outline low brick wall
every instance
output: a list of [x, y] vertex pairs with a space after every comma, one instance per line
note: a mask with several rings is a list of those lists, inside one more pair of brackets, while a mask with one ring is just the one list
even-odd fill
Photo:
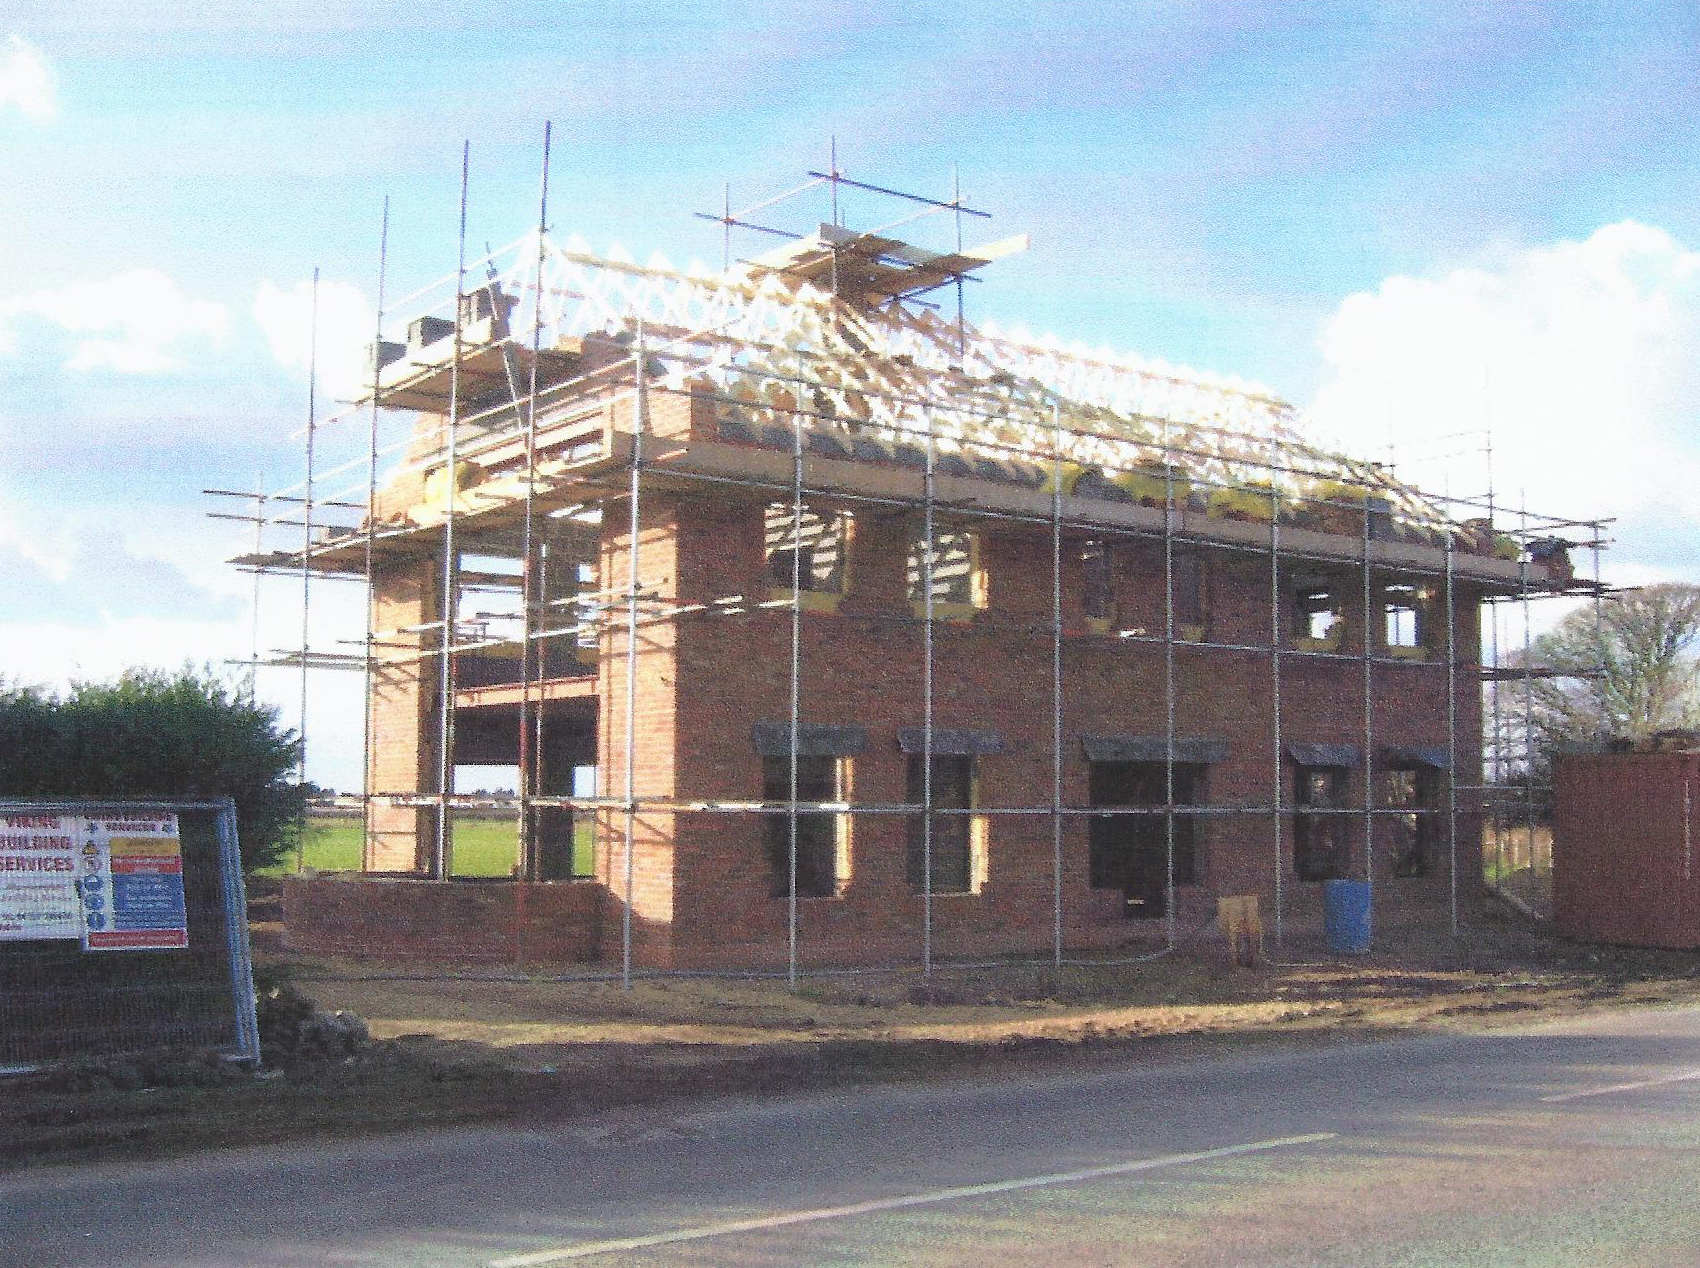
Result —
[[605, 911], [603, 886], [593, 881], [526, 883], [504, 880], [430, 881], [411, 876], [330, 873], [286, 878], [283, 897], [285, 947], [298, 952], [442, 961], [586, 963], [596, 959]]

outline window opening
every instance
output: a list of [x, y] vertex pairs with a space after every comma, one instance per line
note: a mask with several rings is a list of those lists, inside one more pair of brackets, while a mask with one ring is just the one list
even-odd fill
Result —
[[451, 769], [451, 788], [453, 795], [484, 799], [485, 805], [451, 807], [449, 811], [454, 837], [450, 875], [457, 877], [487, 878], [512, 876], [518, 861], [518, 836], [517, 791], [519, 770], [517, 764], [496, 762], [455, 762]]
[[[1130, 918], [1155, 918], [1166, 914], [1168, 835], [1166, 813], [1094, 815], [1089, 822], [1089, 884], [1094, 888], [1120, 890], [1124, 898], [1124, 914]], [[1089, 763], [1089, 801], [1093, 808], [1135, 808], [1162, 809], [1167, 807], [1165, 762], [1106, 761]], [[1174, 885], [1195, 885], [1197, 877], [1197, 850], [1201, 829], [1197, 813], [1177, 809], [1174, 815]], [[1195, 763], [1176, 763], [1173, 768], [1174, 806], [1191, 807], [1203, 805], [1206, 767]]]
[[[595, 854], [597, 830], [597, 817], [594, 811], [575, 809], [571, 811], [572, 835], [570, 874], [573, 878], [589, 878], [595, 874]], [[572, 766], [571, 781], [572, 795], [576, 798], [594, 798], [598, 796], [599, 770], [594, 764]]]
[[[596, 815], [592, 810], [570, 806], [538, 805], [532, 806], [532, 852], [537, 881], [559, 881], [592, 877], [595, 867]], [[597, 766], [571, 763], [570, 757], [558, 762], [548, 755], [551, 744], [548, 738], [544, 739], [545, 759], [541, 764], [536, 792], [545, 797], [591, 798], [597, 795]]]
[[[598, 654], [600, 638], [598, 616], [601, 610], [601, 601], [595, 597], [573, 603], [567, 609], [565, 617], [575, 628], [574, 637], [568, 640], [548, 640], [571, 644], [565, 651], [573, 660], [573, 666], [582, 670], [587, 666], [594, 666]], [[598, 570], [594, 563], [580, 562], [572, 566], [578, 594], [594, 595], [598, 588]], [[553, 650], [546, 647], [544, 653], [546, 663], [550, 662]]]
[[534, 645], [532, 672], [546, 679], [577, 676], [591, 672], [596, 662], [599, 642], [598, 616], [603, 606], [595, 593], [598, 588], [597, 542], [589, 526], [575, 521], [560, 521], [547, 530], [548, 536], [538, 546], [538, 560], [533, 583], [540, 605], [533, 619], [533, 635], [545, 635]]
[[799, 534], [793, 507], [786, 503], [771, 503], [765, 508], [764, 539], [769, 581], [773, 587], [790, 590], [795, 578], [804, 592], [841, 594], [844, 590], [846, 514], [833, 512], [823, 514], [807, 507], [803, 509]]
[[1115, 593], [1112, 552], [1108, 542], [1092, 541], [1085, 544], [1082, 550], [1083, 578], [1083, 607], [1085, 616], [1093, 621], [1110, 622], [1115, 616]]
[[1340, 596], [1333, 586], [1325, 583], [1307, 582], [1299, 585], [1295, 590], [1293, 614], [1294, 618], [1293, 634], [1295, 638], [1315, 644], [1327, 644], [1337, 648], [1343, 621]]
[[483, 574], [493, 578], [503, 577], [517, 579], [521, 576], [522, 562], [517, 556], [467, 551], [460, 551], [459, 556], [459, 567], [462, 574]]
[[[972, 889], [972, 816], [963, 812], [974, 807], [974, 759], [971, 755], [933, 754], [932, 763], [931, 799], [932, 803], [930, 852], [932, 893], [966, 893]], [[911, 887], [919, 893], [926, 888], [926, 843], [923, 836], [923, 814], [911, 816], [908, 832], [907, 874]], [[926, 763], [923, 754], [909, 754], [906, 795], [910, 804], [921, 804], [926, 796], [923, 778]]]
[[[977, 538], [972, 532], [965, 530], [935, 531], [932, 576], [933, 604], [961, 610], [985, 607], [984, 587], [979, 565]], [[926, 541], [919, 536], [911, 544], [907, 564], [908, 595], [914, 605], [923, 605], [926, 600], [924, 589]]]
[[1206, 607], [1204, 583], [1204, 564], [1198, 551], [1194, 548], [1177, 546], [1172, 549], [1171, 564], [1174, 620], [1177, 627], [1194, 627], [1201, 630], [1206, 623]]
[[462, 686], [475, 687], [517, 682], [520, 676], [521, 638], [523, 631], [523, 599], [519, 585], [519, 559], [497, 554], [462, 551], [458, 552], [454, 634], [457, 681]]
[[462, 763], [456, 762], [452, 769], [453, 794], [496, 799], [517, 797], [518, 765], [511, 763]]
[[1420, 648], [1425, 634], [1423, 607], [1425, 592], [1411, 584], [1390, 584], [1384, 588], [1385, 642], [1388, 648]]
[[[838, 836], [841, 816], [829, 811], [800, 810], [796, 817], [796, 892], [799, 897], [833, 897], [837, 891]], [[797, 760], [797, 801], [802, 804], [841, 801], [841, 758], [800, 755]], [[767, 814], [766, 837], [771, 896], [787, 897], [790, 891], [790, 810], [777, 810]], [[791, 797], [789, 755], [763, 757], [763, 802], [789, 804]]]
[[1426, 768], [1385, 770], [1383, 777], [1385, 805], [1402, 813], [1391, 815], [1393, 843], [1393, 875], [1397, 878], [1419, 878], [1430, 875], [1437, 852], [1435, 848], [1441, 827], [1436, 808], [1436, 780], [1434, 772]]
[[1346, 877], [1348, 855], [1346, 844], [1347, 816], [1338, 812], [1346, 807], [1347, 770], [1343, 766], [1295, 766], [1294, 870], [1299, 879], [1311, 882]]

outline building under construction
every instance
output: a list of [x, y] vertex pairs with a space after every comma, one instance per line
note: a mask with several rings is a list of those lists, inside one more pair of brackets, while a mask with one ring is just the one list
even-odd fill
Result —
[[[1528, 516], [1497, 524], [1489, 502], [1445, 500], [1401, 483], [1388, 467], [1309, 444], [1287, 404], [1251, 390], [972, 325], [962, 315], [963, 280], [1025, 242], [936, 252], [847, 226], [834, 220], [715, 272], [597, 256], [544, 230], [474, 263], [381, 317], [367, 394], [338, 418], [309, 423], [307, 482], [259, 505], [286, 505], [307, 536], [240, 561], [314, 585], [343, 577], [367, 586], [368, 630], [339, 651], [301, 647], [290, 663], [362, 672], [367, 687], [364, 875], [297, 878], [289, 889], [289, 936], [300, 948], [584, 962], [622, 969], [749, 969], [1152, 954], [1211, 921], [1220, 896], [1253, 895], [1277, 938], [1320, 925], [1324, 879], [1368, 880], [1378, 921], [1413, 919], [1446, 930], [1481, 889], [1482, 818], [1505, 770], [1483, 771], [1483, 606], [1597, 589], [1600, 526]], [[454, 884], [457, 827], [504, 808], [517, 819], [512, 878]], [[960, 198], [934, 201], [851, 182], [833, 166], [809, 185], [891, 195], [919, 214], [980, 223]], [[457, 767], [514, 767], [518, 797], [491, 802], [457, 787]], [[1573, 548], [1594, 551], [1594, 581], [1572, 577]], [[729, 233], [752, 223], [729, 210], [715, 217]], [[326, 461], [333, 424], [346, 462]]]

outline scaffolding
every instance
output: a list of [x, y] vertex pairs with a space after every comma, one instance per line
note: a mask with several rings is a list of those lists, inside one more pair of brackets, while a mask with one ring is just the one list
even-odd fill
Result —
[[[1446, 694], [1445, 752], [1421, 755], [1443, 787], [1422, 813], [1443, 826], [1449, 929], [1459, 930], [1461, 866], [1473, 886], [1483, 871], [1459, 825], [1495, 824], [1496, 884], [1507, 872], [1505, 822], [1521, 818], [1532, 863], [1541, 795], [1530, 741], [1536, 665], [1501, 652], [1502, 611], [1520, 613], [1527, 647], [1534, 602], [1554, 597], [1603, 599], [1598, 563], [1609, 523], [1517, 513], [1503, 524], [1493, 494], [1434, 496], [1402, 482], [1390, 466], [1313, 445], [1289, 405], [1257, 389], [968, 322], [962, 294], [978, 268], [1026, 246], [1020, 238], [964, 249], [962, 224], [987, 217], [959, 194], [938, 200], [848, 178], [833, 161], [778, 197], [704, 217], [723, 225], [720, 271], [596, 253], [549, 230], [549, 135], [545, 135], [536, 228], [509, 245], [468, 260], [465, 218], [470, 146], [462, 150], [460, 232], [454, 272], [406, 297], [385, 301], [387, 247], [381, 244], [370, 385], [347, 406], [319, 418], [311, 388], [302, 480], [280, 491], [207, 491], [252, 502], [255, 547], [236, 564], [301, 587], [301, 644], [252, 661], [299, 670], [304, 722], [312, 673], [347, 670], [365, 675], [363, 825], [370, 868], [380, 808], [429, 817], [429, 877], [453, 877], [456, 812], [512, 810], [517, 878], [544, 877], [538, 815], [575, 811], [596, 819], [603, 878], [621, 910], [619, 977], [634, 977], [633, 903], [639, 820], [645, 813], [785, 817], [785, 977], [794, 984], [810, 959], [799, 944], [799, 818], [905, 816], [920, 826], [921, 972], [972, 961], [936, 944], [934, 834], [957, 817], [1043, 821], [1052, 847], [1049, 939], [1032, 954], [1053, 965], [1074, 962], [1064, 910], [1066, 829], [1123, 816], [1158, 816], [1163, 840], [1162, 941], [1120, 961], [1168, 955], [1184, 940], [1176, 905], [1178, 830], [1227, 815], [1267, 823], [1275, 946], [1284, 946], [1290, 821], [1338, 816], [1355, 827], [1364, 878], [1376, 885], [1377, 823], [1411, 808], [1377, 804], [1377, 690], [1398, 675], [1429, 675]], [[833, 561], [829, 520], [901, 514], [919, 517], [920, 539], [910, 562], [911, 611], [856, 614], [859, 622], [908, 632], [919, 645], [919, 787], [900, 803], [803, 793], [798, 773], [812, 710], [803, 652], [805, 627]], [[788, 711], [775, 744], [788, 758], [788, 787], [746, 801], [657, 797], [641, 792], [638, 735], [640, 656], [657, 629], [682, 622], [747, 622], [788, 620]], [[1161, 609], [1142, 622], [1087, 613], [1086, 630], [1162, 664], [1161, 802], [1153, 805], [1072, 804], [1065, 795], [1065, 661], [1079, 630], [1066, 622], [1065, 577], [1076, 561], [1138, 545], [1161, 557]], [[944, 806], [935, 797], [937, 663], [940, 631], [993, 648], [1016, 639], [1049, 652], [1050, 787], [1030, 804]], [[1253, 657], [1267, 664], [1271, 762], [1266, 800], [1229, 805], [1176, 802], [1182, 768], [1198, 756], [1177, 715], [1177, 662], [1180, 658]], [[767, 505], [771, 589], [687, 599], [644, 581], [642, 507], [658, 491], [737, 492]], [[1283, 676], [1322, 662], [1354, 671], [1361, 691], [1362, 804], [1295, 806], [1287, 788], [1292, 737], [1283, 724]], [[1048, 537], [1049, 614], [959, 618], [972, 571], [951, 537], [987, 524]], [[435, 678], [433, 772], [402, 788], [374, 786], [375, 681], [409, 665]], [[621, 754], [599, 764], [594, 790], [543, 790], [544, 710], [553, 702], [606, 695], [618, 669]], [[1196, 625], [1181, 586], [1195, 557], [1234, 559], [1267, 576], [1268, 638], [1213, 639]], [[496, 701], [517, 707], [518, 796], [493, 801], [456, 790], [457, 727], [465, 710]], [[1296, 634], [1293, 585], [1315, 569], [1352, 581], [1363, 627], [1355, 651], [1321, 618]], [[419, 619], [381, 628], [377, 576], [390, 560], [432, 556], [438, 593]], [[312, 645], [308, 618], [314, 587], [338, 581], [365, 587], [366, 630], [331, 649]], [[847, 189], [900, 202], [907, 214], [868, 233], [844, 227], [839, 194]], [[813, 190], [832, 198], [831, 221], [805, 234], [754, 220]], [[1460, 584], [1491, 613], [1490, 654], [1457, 645]], [[583, 546], [624, 520], [623, 576], [583, 568]], [[955, 249], [924, 251], [890, 235], [923, 216], [952, 221]], [[1460, 732], [1459, 685], [1489, 682], [1487, 739]], [[1405, 622], [1444, 629], [1444, 644], [1414, 656], [1376, 621]], [[732, 258], [733, 231], [783, 238], [783, 246], [745, 261]], [[506, 657], [516, 670], [469, 682], [474, 666]], [[1590, 552], [1592, 576], [1572, 575], [1570, 550]], [[954, 320], [927, 296], [955, 291]], [[545, 547], [565, 533], [580, 553]]]

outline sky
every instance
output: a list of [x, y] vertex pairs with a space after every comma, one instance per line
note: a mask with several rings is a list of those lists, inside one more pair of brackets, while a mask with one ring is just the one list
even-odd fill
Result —
[[[948, 196], [957, 172], [965, 199], [994, 213], [984, 238], [1029, 232], [1033, 246], [970, 287], [969, 316], [1261, 383], [1296, 405], [1310, 431], [1436, 489], [1564, 516], [1615, 518], [1605, 577], [1620, 584], [1698, 581], [1700, 416], [1700, 7], [1667, 3], [1040, 3], [678, 0], [516, 5], [275, 0], [264, 6], [96, 0], [60, 5], [0, 1], [0, 639], [0, 677], [54, 687], [139, 665], [220, 664], [249, 656], [256, 624], [251, 578], [225, 565], [251, 530], [212, 518], [204, 488], [278, 487], [298, 477], [307, 404], [308, 280], [320, 270], [320, 385], [330, 390], [371, 335], [382, 205], [390, 200], [389, 293], [411, 290], [454, 269], [462, 140], [470, 142], [469, 242], [506, 244], [535, 223], [542, 128], [552, 123], [551, 230], [647, 258], [720, 261], [720, 229], [691, 215], [780, 193], [829, 160], [854, 178]], [[309, 689], [310, 778], [357, 787], [360, 715], [354, 676], [316, 673]], [[257, 617], [263, 650], [300, 640], [299, 586], [279, 579], [263, 586]], [[314, 596], [314, 640], [324, 647], [361, 632], [360, 599], [347, 588]], [[297, 723], [298, 675], [263, 669], [258, 690]], [[848, 203], [850, 223], [886, 211]]]

